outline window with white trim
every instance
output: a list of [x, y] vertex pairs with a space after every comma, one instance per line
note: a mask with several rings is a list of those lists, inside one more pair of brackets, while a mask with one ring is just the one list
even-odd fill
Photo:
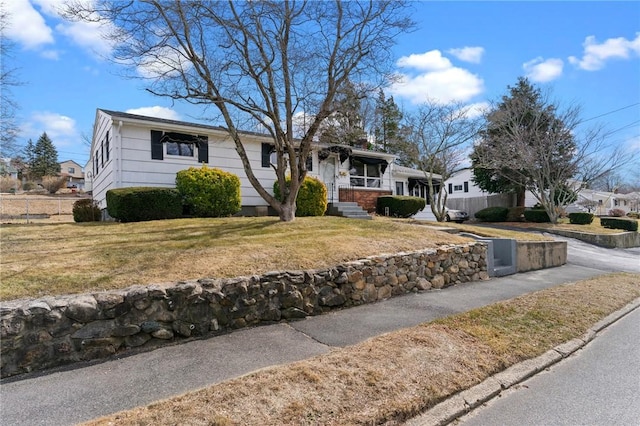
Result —
[[356, 159], [351, 159], [350, 182], [352, 186], [372, 188], [381, 188], [381, 174], [380, 164], [368, 164]]

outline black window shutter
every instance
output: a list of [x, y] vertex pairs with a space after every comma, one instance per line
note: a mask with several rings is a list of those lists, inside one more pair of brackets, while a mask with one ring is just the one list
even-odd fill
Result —
[[448, 190], [449, 194], [453, 193], [453, 187], [452, 183], [449, 183], [448, 186]]
[[208, 137], [206, 136], [198, 136], [198, 162], [201, 163], [208, 163]]
[[267, 143], [262, 143], [262, 167], [270, 167], [270, 157], [272, 150], [272, 145], [271, 145]]
[[109, 131], [107, 131], [106, 136], [106, 140], [105, 138], [106, 144], [106, 159], [108, 162], [109, 158], [109, 152], [110, 146], [109, 135]]
[[306, 167], [307, 171], [313, 171], [313, 159], [312, 154], [309, 154], [309, 155], [306, 160]]
[[468, 181], [466, 181], [463, 183], [464, 187], [464, 192], [467, 193], [469, 192], [469, 185]]
[[162, 132], [160, 131], [151, 130], [151, 158], [155, 160], [163, 160], [163, 145], [161, 140], [162, 138]]

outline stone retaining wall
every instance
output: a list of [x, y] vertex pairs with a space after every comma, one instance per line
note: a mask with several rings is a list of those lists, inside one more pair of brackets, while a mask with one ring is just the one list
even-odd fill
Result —
[[228, 279], [206, 279], [184, 282], [131, 287], [123, 290], [77, 295], [0, 302], [1, 378], [81, 361], [103, 358], [135, 348], [149, 348], [182, 340], [224, 333], [235, 329], [316, 315], [332, 310], [374, 302], [398, 295], [488, 278], [486, 270], [486, 245], [476, 242], [416, 252], [377, 256], [320, 270], [271, 272], [266, 274]]

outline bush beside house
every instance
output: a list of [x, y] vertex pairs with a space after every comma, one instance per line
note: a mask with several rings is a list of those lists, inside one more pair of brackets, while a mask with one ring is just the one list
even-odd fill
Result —
[[87, 222], [100, 221], [101, 217], [101, 212], [100, 208], [97, 203], [93, 200], [89, 199], [80, 199], [75, 202], [72, 209], [73, 217], [75, 222]]
[[381, 196], [377, 198], [376, 213], [380, 215], [386, 215], [387, 213], [386, 209], [388, 208], [388, 215], [394, 217], [408, 218], [416, 214], [425, 208], [426, 202], [424, 198], [411, 196]]
[[182, 216], [182, 198], [180, 194], [176, 189], [170, 188], [146, 187], [131, 187], [108, 190], [106, 194], [107, 207], [107, 211], [110, 216], [122, 222], [131, 222], [178, 218]]
[[503, 207], [487, 207], [475, 213], [475, 217], [480, 220], [486, 222], [502, 222], [506, 221], [509, 214], [509, 208]]
[[545, 210], [541, 209], [529, 209], [524, 211], [524, 216], [526, 221], [530, 222], [541, 223], [545, 223], [550, 222], [549, 214]]
[[[308, 176], [306, 176], [300, 188], [296, 201], [296, 216], [300, 217], [309, 216], [322, 216], [326, 212], [327, 206], [327, 190], [325, 185], [319, 179]], [[275, 197], [281, 199], [281, 192], [277, 180], [273, 187]], [[286, 177], [286, 185], [290, 184], [290, 177]]]
[[182, 198], [189, 213], [198, 217], [222, 217], [234, 215], [241, 210], [240, 180], [235, 174], [214, 168], [209, 168], [204, 165], [200, 168], [191, 167], [176, 174], [176, 187]]

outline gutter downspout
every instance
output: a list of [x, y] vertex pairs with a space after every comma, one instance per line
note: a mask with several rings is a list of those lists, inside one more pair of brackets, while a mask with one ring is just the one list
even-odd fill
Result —
[[116, 161], [116, 171], [115, 169], [116, 182], [115, 187], [119, 189], [122, 185], [122, 140], [121, 129], [123, 125], [123, 121], [119, 119], [118, 124], [117, 132], [117, 136], [118, 137], [114, 138], [117, 142], [115, 149]]

